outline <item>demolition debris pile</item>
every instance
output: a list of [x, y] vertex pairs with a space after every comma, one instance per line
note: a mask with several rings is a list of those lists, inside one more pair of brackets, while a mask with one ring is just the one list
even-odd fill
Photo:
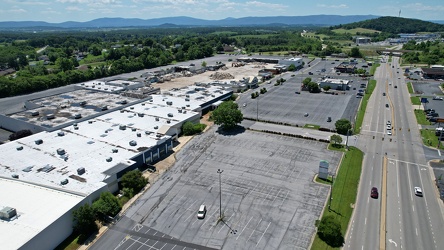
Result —
[[210, 79], [215, 80], [233, 79], [234, 79], [234, 76], [229, 73], [220, 72], [216, 72], [210, 75]]

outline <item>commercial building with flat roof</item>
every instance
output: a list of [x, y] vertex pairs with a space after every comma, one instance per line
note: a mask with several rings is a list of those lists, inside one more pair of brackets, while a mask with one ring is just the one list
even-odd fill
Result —
[[328, 78], [321, 80], [319, 83], [319, 87], [322, 88], [328, 86], [333, 90], [349, 90], [350, 88], [350, 82], [349, 80], [341, 79], [333, 79]]

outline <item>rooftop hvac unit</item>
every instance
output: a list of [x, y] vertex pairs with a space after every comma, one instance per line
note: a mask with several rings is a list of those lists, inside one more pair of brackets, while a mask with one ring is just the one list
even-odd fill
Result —
[[89, 119], [88, 124], [92, 124], [93, 122], [94, 121], [90, 120]]
[[23, 150], [23, 146], [20, 146], [16, 147], [17, 151], [19, 151]]
[[178, 113], [182, 113], [182, 110], [180, 109], [179, 108]]
[[12, 176], [11, 174], [12, 178], [19, 179], [19, 175], [17, 174], [12, 174]]
[[46, 114], [46, 119], [51, 120], [49, 119], [54, 119], [55, 117], [55, 115], [53, 114], [48, 114], [47, 116]]
[[8, 207], [4, 207], [4, 208], [0, 210], [0, 218], [4, 220], [9, 220], [17, 215], [16, 209], [14, 208]]
[[133, 140], [129, 142], [129, 145], [132, 146], [136, 146], [137, 144], [137, 142]]
[[141, 103], [142, 106], [145, 106], [145, 103]]
[[120, 103], [123, 105], [127, 104], [127, 101], [126, 100], [122, 100]]
[[41, 139], [37, 139], [36, 141], [35, 139], [35, 144], [38, 145], [42, 144], [43, 142], [43, 140]]
[[185, 114], [188, 112], [185, 110], [182, 112]]
[[83, 167], [79, 168], [77, 170], [78, 175], [81, 175], [85, 173], [85, 168]]
[[215, 97], [214, 93], [213, 95], [210, 96]]
[[64, 185], [68, 184], [69, 180], [68, 182], [68, 179], [65, 179], [60, 182], [62, 184], [60, 185]]
[[190, 101], [190, 99], [189, 98], [185, 98], [185, 101]]
[[173, 114], [172, 113], [168, 113], [167, 116], [169, 117], [173, 117]]
[[35, 111], [30, 114], [33, 116], [38, 116], [39, 115], [39, 111]]
[[23, 169], [21, 170], [25, 172], [30, 172], [32, 170], [33, 166], [29, 166]]
[[82, 101], [78, 104], [81, 106], [85, 106], [87, 102], [86, 101]]
[[60, 155], [64, 155], [66, 152], [64, 149], [60, 148], [58, 149], [57, 150], [57, 154]]
[[77, 126], [75, 126], [74, 129], [77, 130], [80, 128]]
[[130, 129], [134, 132], [138, 129], [135, 128]]
[[73, 123], [73, 125], [75, 128], [78, 124], [77, 123]]
[[115, 149], [112, 149], [112, 153], [118, 153], [118, 149], [117, 148], [113, 148]]
[[150, 135], [152, 133], [148, 131], [145, 131], [146, 136], [147, 135]]
[[75, 119], [79, 119], [83, 117], [82, 116], [81, 114], [75, 114], [74, 117]]
[[167, 123], [170, 124], [172, 122], [169, 120], [167, 120]]
[[140, 117], [144, 117], [144, 114], [142, 113], [138, 113], [139, 118]]
[[60, 136], [60, 137], [65, 135], [66, 134], [62, 131], [60, 131], [56, 134], [59, 136]]
[[187, 103], [186, 107], [190, 107], [189, 103], [188, 105]]
[[156, 138], [157, 137], [159, 138], [163, 136], [160, 134], [156, 134]]
[[126, 125], [120, 125], [119, 128], [121, 130], [126, 130]]
[[155, 121], [159, 121], [159, 118], [157, 117], [156, 116]]
[[174, 103], [171, 101], [167, 101], [166, 104], [168, 105], [172, 105]]
[[189, 98], [191, 96], [187, 94], [186, 97]]
[[124, 113], [124, 110], [120, 110], [120, 113]]
[[154, 126], [154, 129], [158, 129], [158, 126]]
[[130, 107], [131, 110], [135, 109], [133, 108], [135, 107]]
[[112, 161], [112, 157], [108, 157], [106, 160], [107, 162], [111, 162]]
[[101, 109], [103, 111], [108, 110], [108, 108], [105, 104], [105, 106], [102, 106]]
[[137, 137], [141, 137], [141, 133], [137, 133], [137, 135], [136, 133]]

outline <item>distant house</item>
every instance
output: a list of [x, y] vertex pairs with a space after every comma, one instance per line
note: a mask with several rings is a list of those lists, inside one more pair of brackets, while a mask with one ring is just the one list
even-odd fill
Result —
[[42, 55], [38, 57], [38, 60], [41, 61], [49, 61], [49, 57], [46, 55]]
[[368, 37], [356, 37], [356, 44], [367, 44], [371, 42], [371, 39]]
[[227, 45], [226, 45], [223, 47], [224, 51], [225, 52], [234, 52], [234, 47]]
[[3, 76], [15, 73], [17, 71], [12, 68], [7, 68], [9, 69], [0, 70], [0, 76]]

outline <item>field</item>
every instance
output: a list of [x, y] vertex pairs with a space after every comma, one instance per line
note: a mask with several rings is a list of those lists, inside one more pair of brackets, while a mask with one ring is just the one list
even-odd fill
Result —
[[380, 31], [368, 29], [362, 28], [357, 28], [353, 29], [348, 29], [350, 30], [344, 29], [339, 29], [331, 30], [334, 32], [340, 34], [350, 34], [355, 35], [359, 32], [360, 33], [376, 33], [374, 32], [380, 33]]

